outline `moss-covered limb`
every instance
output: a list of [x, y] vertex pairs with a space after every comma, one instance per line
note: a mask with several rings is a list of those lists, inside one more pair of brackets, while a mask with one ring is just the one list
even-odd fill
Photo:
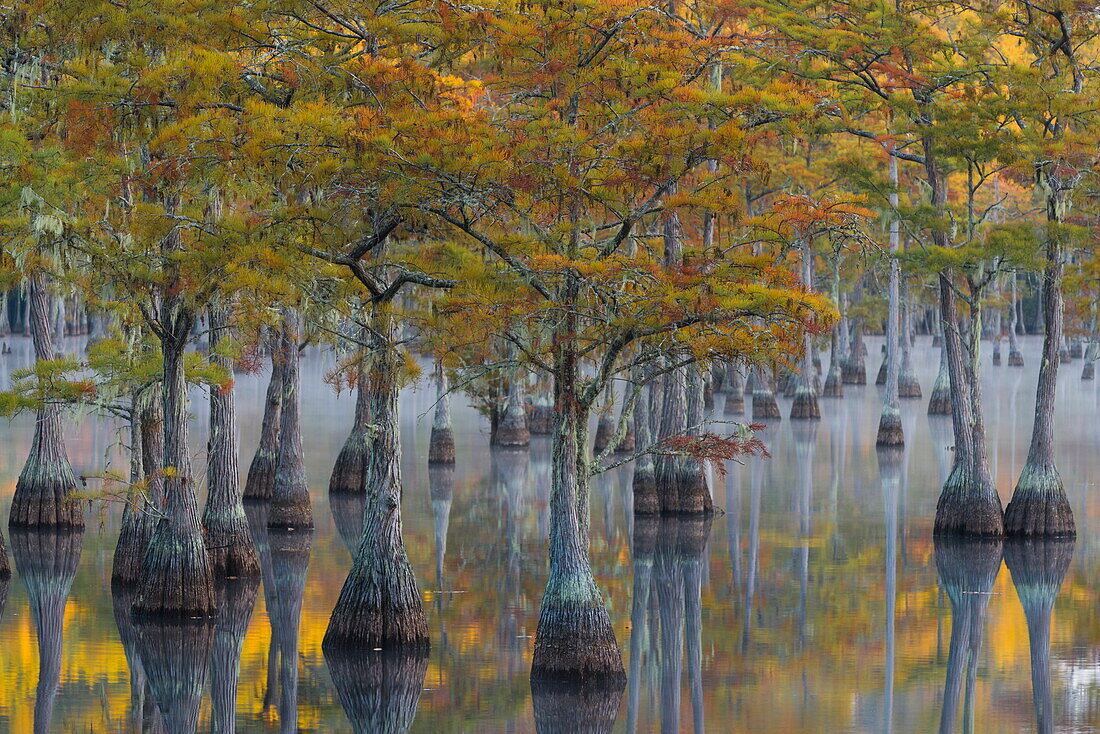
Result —
[[66, 604], [79, 563], [83, 540], [83, 528], [45, 528], [37, 529], [12, 527], [10, 533], [13, 559], [21, 581], [25, 588], [38, 643], [39, 669], [34, 712], [34, 731], [39, 732], [53, 731], [51, 724], [55, 698], [61, 675]]
[[355, 734], [395, 733], [408, 731], [413, 724], [422, 690], [429, 660], [428, 651], [419, 649], [387, 651], [351, 651], [332, 646], [326, 646], [323, 653], [339, 699]]
[[283, 313], [283, 332], [280, 352], [283, 364], [283, 394], [281, 403], [279, 448], [275, 470], [275, 480], [268, 519], [269, 527], [285, 529], [304, 529], [313, 527], [311, 502], [306, 479], [302, 443], [300, 417], [300, 389], [301, 383], [299, 345], [302, 328], [301, 315], [296, 307], [286, 307]]
[[259, 575], [236, 579], [219, 579], [215, 581], [216, 596], [219, 609], [212, 646], [210, 670], [211, 709], [212, 731], [216, 734], [230, 734], [235, 731], [235, 723], [240, 661], [244, 640], [254, 609], [260, 583]]
[[[215, 575], [229, 577], [259, 576], [259, 562], [244, 511], [238, 465], [239, 452], [234, 385], [210, 387], [209, 434], [207, 456], [208, 491], [202, 520], [212, 571]], [[212, 306], [209, 311], [211, 361], [227, 373], [232, 375], [232, 361], [222, 348], [228, 337], [230, 309], [225, 303]]]
[[375, 422], [374, 448], [369, 455], [366, 474], [366, 502], [362, 532], [353, 564], [332, 614], [325, 637], [326, 647], [344, 646], [370, 649], [427, 648], [430, 644], [421, 595], [404, 545], [401, 515], [401, 450], [398, 432], [398, 381], [400, 356], [392, 318], [384, 312], [376, 312], [374, 331], [387, 336], [385, 344], [381, 345], [368, 382], [371, 403], [370, 410]]
[[243, 496], [247, 499], [270, 499], [274, 489], [276, 464], [279, 451], [279, 441], [284, 384], [283, 365], [277, 337], [276, 344], [272, 349], [271, 370], [265, 398], [265, 404], [259, 445], [251, 461], [246, 480]]

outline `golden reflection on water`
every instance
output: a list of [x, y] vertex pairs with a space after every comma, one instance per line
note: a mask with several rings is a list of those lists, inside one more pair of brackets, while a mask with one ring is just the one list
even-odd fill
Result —
[[[876, 387], [850, 388], [842, 402], [824, 400], [808, 476], [789, 420], [769, 431], [770, 461], [731, 467], [728, 477], [711, 477], [717, 503], [730, 514], [715, 516], [698, 572], [700, 629], [696, 670], [686, 636], [670, 649], [660, 623], [669, 618], [690, 633], [692, 587], [675, 588], [692, 559], [654, 560], [642, 629], [632, 626], [636, 529], [629, 511], [630, 471], [613, 471], [592, 484], [592, 555], [624, 655], [636, 651], [634, 694], [623, 696], [614, 731], [695, 730], [757, 732], [919, 732], [939, 727], [952, 621], [950, 604], [939, 586], [930, 529], [946, 449], [937, 445], [922, 402], [904, 404], [908, 467], [895, 494], [882, 490], [873, 440], [878, 398]], [[527, 672], [545, 571], [546, 445], [535, 444], [528, 459], [488, 452], [485, 432], [470, 409], [456, 409], [458, 459], [451, 502], [431, 501], [426, 457], [431, 389], [402, 395], [406, 530], [410, 555], [425, 595], [433, 641], [412, 731], [535, 731]], [[1077, 361], [1067, 369], [1059, 400], [1059, 463], [1082, 532], [1053, 613], [1050, 644], [1054, 720], [1060, 730], [1089, 731], [1100, 725], [1095, 533], [1099, 513], [1091, 482], [1097, 471], [1096, 383], [1081, 383]], [[321, 638], [350, 561], [323, 488], [351, 417], [352, 395], [335, 396], [319, 379], [332, 356], [310, 353], [304, 364], [303, 430], [316, 522], [299, 626], [297, 731], [351, 732], [321, 653]], [[112, 612], [109, 577], [118, 512], [91, 514], [80, 564], [65, 610], [63, 658], [50, 729], [59, 732], [129, 732], [130, 675]], [[972, 700], [976, 731], [1034, 731], [1028, 628], [1013, 581], [1003, 563], [991, 590]], [[24, 584], [17, 575], [10, 581], [0, 631], [0, 731], [33, 732], [39, 649]], [[991, 457], [1002, 498], [1007, 501], [1029, 437], [1036, 343], [1027, 343], [1025, 371], [986, 367]], [[278, 731], [284, 727], [276, 705], [266, 706], [271, 628], [261, 591], [243, 645], [237, 704], [238, 731]], [[77, 414], [68, 426], [68, 452], [78, 472], [101, 468], [105, 457], [124, 465], [111, 424]], [[5, 514], [30, 437], [28, 419], [0, 427], [0, 508]], [[256, 444], [265, 375], [239, 376], [244, 464]], [[916, 353], [925, 395], [930, 392], [937, 356], [924, 338]], [[205, 405], [196, 394], [191, 444], [205, 447]], [[438, 576], [435, 529], [447, 527], [446, 555]], [[201, 703], [199, 731], [211, 730], [209, 692]], [[18, 340], [4, 373], [29, 356]], [[887, 558], [893, 558], [896, 575], [888, 584]], [[886, 543], [886, 527], [897, 527], [894, 544]], [[661, 594], [681, 607], [660, 609]], [[890, 588], [893, 592], [893, 625], [888, 625]], [[666, 651], [680, 648], [684, 656], [674, 661]]]

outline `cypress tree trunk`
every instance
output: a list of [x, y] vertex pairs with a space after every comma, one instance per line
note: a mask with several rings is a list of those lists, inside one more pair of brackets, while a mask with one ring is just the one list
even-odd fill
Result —
[[371, 420], [368, 410], [369, 402], [366, 387], [367, 359], [361, 356], [357, 367], [356, 386], [356, 399], [351, 430], [338, 455], [330, 478], [329, 493], [362, 493], [364, 489], [366, 457]]
[[552, 422], [553, 402], [550, 393], [540, 381], [536, 386], [529, 421], [529, 430], [531, 435], [549, 435], [552, 431]]
[[843, 383], [841, 377], [841, 365], [843, 358], [840, 349], [839, 327], [831, 331], [830, 338], [830, 363], [823, 389], [822, 397], [843, 397]]
[[922, 390], [913, 365], [912, 359], [913, 331], [912, 327], [911, 310], [908, 306], [902, 305], [902, 314], [901, 362], [898, 387], [900, 399], [920, 399], [922, 395]]
[[[259, 561], [244, 512], [238, 466], [239, 447], [234, 385], [230, 382], [226, 387], [210, 386], [209, 428], [207, 476], [208, 492], [202, 520], [212, 571], [215, 575], [227, 577], [257, 576], [260, 572]], [[229, 307], [223, 303], [210, 307], [209, 316], [211, 361], [232, 376], [232, 360], [221, 352], [223, 341], [229, 334]]]
[[443, 577], [450, 513], [453, 498], [454, 476], [454, 467], [447, 465], [437, 465], [429, 468], [429, 488], [433, 518], [433, 531], [435, 546], [436, 580], [438, 590], [444, 590], [444, 581]]
[[974, 685], [981, 648], [986, 612], [991, 592], [1001, 565], [1002, 543], [999, 539], [969, 539], [936, 537], [934, 542], [935, 558], [941, 588], [947, 593], [952, 611], [951, 633], [941, 717], [940, 733], [953, 732], [964, 676], [966, 680], [964, 707], [964, 720], [971, 724], [974, 699]]
[[[689, 456], [681, 459], [679, 463], [680, 477], [679, 485], [680, 491], [680, 513], [691, 515], [710, 515], [713, 511], [713, 502], [703, 469], [698, 460]], [[701, 376], [698, 371], [692, 368], [686, 368], [687, 436], [701, 436], [703, 431], [703, 389]]]
[[[73, 496], [77, 489], [77, 482], [66, 454], [61, 417], [61, 406], [49, 402], [38, 409], [30, 453], [18, 479], [9, 514], [9, 527], [65, 527], [78, 528], [84, 525], [82, 503]], [[45, 274], [36, 273], [30, 277], [30, 307], [31, 331], [36, 361], [55, 359], [54, 341], [49, 318], [53, 300], [47, 288]]]
[[984, 420], [981, 415], [981, 392], [976, 367], [980, 334], [980, 311], [976, 311], [970, 330], [970, 367], [965, 366], [954, 292], [947, 272], [939, 274], [941, 308], [952, 400], [952, 419], [956, 442], [954, 465], [939, 497], [934, 528], [936, 533], [1000, 536], [1003, 532], [1003, 513], [1001, 503], [990, 474], [985, 449]]
[[769, 376], [765, 374], [764, 370], [759, 370], [755, 382], [753, 395], [752, 414], [753, 421], [770, 420], [781, 420], [781, 414], [773, 392]]
[[[790, 419], [811, 420], [820, 420], [821, 416], [815, 383], [816, 371], [814, 361], [814, 351], [812, 335], [807, 332], [803, 338], [803, 353], [800, 373], [796, 379], [796, 387], [790, 413]], [[813, 292], [813, 255], [808, 237], [803, 237], [801, 242], [802, 256], [802, 278], [804, 288], [809, 292]]]
[[1008, 366], [1013, 367], [1022, 367], [1024, 363], [1022, 355], [1018, 345], [1017, 334], [1019, 326], [1019, 311], [1020, 305], [1017, 298], [1017, 277], [1013, 272], [1011, 284], [1012, 288], [1009, 333], [1009, 345]]
[[367, 497], [362, 535], [352, 568], [343, 586], [324, 638], [325, 650], [335, 651], [344, 646], [372, 649], [425, 648], [430, 645], [421, 595], [404, 547], [400, 507], [402, 491], [398, 411], [398, 379], [401, 362], [393, 317], [381, 306], [375, 306], [373, 331], [382, 336], [383, 343], [376, 345], [376, 358], [369, 373], [368, 388], [375, 429], [369, 449], [365, 488]]
[[[265, 399], [265, 408], [262, 421], [260, 442], [249, 467], [243, 495], [245, 499], [271, 499], [275, 483], [275, 472], [280, 443], [281, 410], [284, 386], [284, 367], [279, 346], [272, 347], [271, 371]], [[281, 338], [275, 338], [275, 343], [281, 342]]]
[[[633, 508], [634, 515], [652, 515], [660, 513], [660, 499], [657, 492], [653, 454], [645, 453], [635, 459], [632, 482]], [[653, 443], [651, 431], [651, 421], [649, 413], [650, 395], [653, 389], [653, 382], [648, 382], [636, 400], [633, 417], [636, 443], [645, 449]], [[632, 373], [632, 381], [639, 382], [646, 379], [642, 370], [636, 367]]]
[[613, 413], [614, 405], [614, 392], [610, 380], [605, 389], [604, 403], [599, 414], [592, 452], [597, 456], [605, 451], [616, 434], [618, 427]]
[[143, 497], [133, 497], [124, 505], [121, 527], [113, 559], [112, 584], [137, 585], [144, 575], [144, 556], [164, 506], [163, 478], [160, 471], [164, 464], [164, 433], [162, 403], [146, 391], [134, 393], [131, 403], [131, 484], [143, 483]]
[[268, 521], [269, 527], [284, 529], [304, 529], [313, 527], [311, 504], [305, 473], [300, 424], [300, 359], [298, 346], [302, 328], [300, 314], [296, 308], [284, 308], [284, 328], [281, 347], [283, 363], [283, 391], [280, 414], [280, 437], [275, 472], [275, 479]]
[[934, 384], [928, 407], [928, 415], [949, 415], [952, 411], [952, 402], [950, 381], [948, 371], [948, 358], [946, 346], [941, 347], [938, 374]]
[[[686, 431], [686, 372], [682, 369], [676, 369], [664, 375], [662, 380], [663, 392], [663, 399], [659, 415], [660, 425], [658, 436], [663, 441], [683, 435]], [[674, 455], [661, 454], [657, 456], [655, 463], [655, 483], [661, 513], [679, 513], [681, 508], [681, 488], [680, 484], [683, 473], [680, 468], [681, 458]]]
[[862, 325], [857, 322], [851, 329], [851, 339], [848, 351], [848, 357], [842, 368], [842, 384], [866, 385], [865, 345], [862, 339]]
[[183, 618], [213, 616], [215, 609], [212, 574], [200, 524], [197, 503], [188, 452], [187, 407], [187, 388], [184, 370], [184, 350], [194, 322], [194, 316], [182, 302], [181, 297], [170, 293], [162, 300], [160, 336], [163, 359], [164, 472], [165, 514], [158, 521], [143, 558], [145, 570], [134, 607], [135, 614], [158, 615]]
[[1004, 550], [1005, 560], [1025, 614], [1028, 629], [1034, 708], [1036, 719], [1036, 731], [1042, 734], [1051, 734], [1054, 730], [1054, 722], [1050, 665], [1050, 634], [1051, 614], [1066, 572], [1071, 562], [1075, 543], [1074, 539], [1015, 539], [1007, 542]]
[[740, 371], [735, 363], [731, 362], [727, 365], [727, 371], [724, 383], [726, 398], [723, 410], [724, 417], [736, 417], [744, 415], [745, 401], [745, 387]]
[[13, 558], [20, 578], [25, 588], [37, 637], [39, 660], [38, 682], [35, 695], [34, 730], [35, 734], [46, 734], [54, 730], [51, 725], [55, 699], [61, 675], [66, 604], [79, 563], [83, 538], [83, 528], [48, 528], [44, 529], [12, 528], [10, 534]]
[[885, 364], [886, 368], [885, 391], [876, 442], [877, 446], [900, 446], [904, 444], [904, 434], [900, 415], [899, 388], [900, 363], [899, 355], [900, 299], [900, 264], [897, 258], [900, 241], [900, 223], [896, 214], [899, 202], [897, 190], [898, 180], [898, 160], [892, 153], [889, 158], [890, 179], [892, 188], [889, 197], [891, 208], [894, 212], [889, 225], [890, 259], [890, 270]]
[[211, 729], [216, 734], [231, 734], [236, 731], [236, 710], [240, 663], [244, 640], [254, 609], [261, 577], [254, 575], [239, 579], [219, 579], [215, 585], [219, 612], [213, 640], [210, 668], [211, 672]]
[[507, 448], [523, 448], [530, 445], [530, 437], [520, 378], [517, 374], [509, 381], [505, 404], [495, 434], [495, 445]]
[[[622, 686], [625, 682], [622, 660], [608, 613], [592, 573], [588, 551], [588, 474], [587, 427], [588, 409], [580, 403], [576, 390], [579, 380], [577, 357], [566, 338], [556, 348], [554, 381], [555, 407], [551, 465], [550, 528], [550, 572], [541, 607], [531, 671], [533, 681], [606, 682]], [[571, 334], [571, 318], [567, 316], [561, 332]]]
[[[1071, 537], [1076, 535], [1073, 514], [1055, 463], [1053, 425], [1059, 361], [1058, 348], [1063, 336], [1063, 309], [1061, 287], [1063, 266], [1061, 249], [1054, 233], [1049, 233], [1046, 250], [1047, 262], [1043, 278], [1042, 296], [1046, 329], [1036, 391], [1035, 417], [1029, 453], [1004, 517], [1005, 530], [1009, 535]], [[1053, 224], [1059, 224], [1053, 204], [1048, 216]]]
[[422, 649], [405, 649], [357, 653], [325, 647], [324, 654], [340, 702], [356, 734], [394, 733], [407, 732], [412, 726], [423, 687], [429, 659], [428, 652]]
[[434, 412], [432, 428], [430, 437], [428, 461], [429, 465], [453, 465], [455, 461], [455, 446], [453, 428], [450, 410], [447, 376], [441, 363], [437, 363], [436, 368], [437, 401]]

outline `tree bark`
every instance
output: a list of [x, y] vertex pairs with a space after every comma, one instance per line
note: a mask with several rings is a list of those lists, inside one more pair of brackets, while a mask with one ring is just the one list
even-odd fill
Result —
[[[820, 420], [821, 416], [817, 396], [814, 359], [813, 336], [807, 331], [803, 337], [803, 350], [801, 371], [798, 376], [790, 414], [790, 419], [809, 420]], [[809, 237], [801, 237], [803, 287], [809, 292], [813, 292], [813, 254]]]
[[[262, 421], [260, 442], [249, 467], [243, 495], [245, 499], [255, 499], [268, 500], [272, 498], [275, 482], [275, 471], [279, 453], [281, 414], [284, 386], [284, 368], [279, 348], [277, 344], [272, 348], [271, 371], [265, 399], [265, 409]], [[277, 337], [274, 342], [281, 342], [281, 337]]]
[[[657, 492], [653, 454], [645, 453], [635, 459], [632, 482], [633, 504], [634, 515], [655, 515], [660, 513], [660, 499]], [[652, 382], [648, 382], [636, 401], [633, 418], [637, 445], [647, 447], [653, 442], [649, 412], [650, 394], [653, 388]], [[632, 382], [638, 383], [646, 379], [641, 368], [635, 368], [632, 373]]]
[[379, 305], [372, 315], [374, 333], [382, 335], [368, 376], [369, 409], [375, 423], [375, 431], [367, 453], [366, 500], [363, 531], [353, 565], [332, 614], [324, 640], [326, 652], [347, 646], [369, 649], [401, 649], [428, 648], [430, 644], [421, 595], [407, 555], [402, 535], [401, 504], [402, 487], [398, 411], [398, 378], [401, 362], [393, 317]]
[[112, 584], [131, 585], [139, 583], [144, 575], [144, 557], [160, 516], [164, 511], [163, 478], [161, 472], [164, 462], [163, 440], [164, 434], [162, 403], [145, 391], [135, 392], [131, 402], [131, 485], [141, 483], [143, 495], [130, 497], [124, 505], [121, 527], [113, 559]]
[[441, 363], [436, 364], [436, 404], [433, 416], [433, 422], [430, 437], [428, 463], [432, 465], [453, 465], [455, 461], [455, 443], [450, 408], [449, 388], [445, 371]]
[[284, 326], [281, 349], [283, 364], [283, 391], [280, 414], [280, 438], [275, 473], [275, 479], [268, 522], [270, 528], [291, 529], [304, 529], [313, 527], [311, 502], [305, 472], [300, 421], [300, 366], [299, 343], [302, 330], [301, 316], [296, 308], [290, 307], [284, 309]]
[[[75, 497], [77, 482], [66, 453], [61, 416], [61, 406], [51, 402], [38, 408], [30, 452], [18, 479], [9, 514], [9, 525], [13, 527], [84, 527], [82, 502]], [[30, 310], [31, 332], [36, 361], [48, 361], [56, 357], [49, 316], [54, 299], [49, 292], [44, 274], [36, 273], [30, 277]]]
[[254, 609], [260, 582], [258, 574], [238, 579], [219, 579], [216, 583], [216, 593], [219, 610], [213, 641], [210, 667], [211, 675], [211, 728], [214, 734], [233, 734], [236, 730], [236, 711], [240, 665], [243, 644]]
[[260, 572], [258, 557], [244, 511], [238, 465], [239, 457], [239, 444], [235, 405], [235, 389], [232, 379], [232, 359], [221, 351], [229, 333], [230, 308], [226, 303], [210, 306], [209, 318], [211, 362], [225, 371], [231, 381], [225, 386], [210, 385], [209, 410], [209, 435], [207, 457], [208, 492], [202, 520], [212, 571], [215, 575], [226, 577], [258, 576]]
[[886, 342], [886, 386], [876, 442], [877, 446], [900, 446], [904, 444], [904, 433], [901, 420], [899, 397], [899, 376], [900, 372], [899, 347], [900, 307], [900, 264], [897, 258], [900, 242], [900, 224], [897, 212], [899, 204], [898, 185], [898, 160], [896, 156], [889, 155], [889, 166], [891, 189], [889, 200], [892, 212], [889, 228], [890, 269]]

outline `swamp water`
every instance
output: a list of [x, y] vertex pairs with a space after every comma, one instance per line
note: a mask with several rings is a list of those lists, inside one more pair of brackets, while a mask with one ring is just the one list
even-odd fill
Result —
[[[628, 466], [600, 475], [592, 486], [592, 554], [595, 573], [608, 601], [630, 678], [622, 697], [532, 696], [528, 672], [545, 573], [549, 460], [547, 439], [536, 438], [529, 452], [489, 451], [486, 422], [454, 400], [457, 467], [451, 472], [427, 469], [432, 388], [402, 393], [404, 524], [409, 553], [424, 594], [433, 647], [426, 659], [384, 662], [386, 667], [324, 662], [320, 641], [352, 558], [359, 507], [354, 500], [328, 500], [328, 473], [349, 429], [354, 394], [337, 395], [322, 380], [334, 358], [312, 350], [303, 359], [303, 438], [316, 527], [311, 535], [268, 537], [264, 589], [240, 589], [236, 619], [186, 639], [138, 639], [132, 648], [169, 650], [153, 671], [161, 690], [203, 683], [197, 731], [219, 730], [229, 709], [223, 669], [184, 653], [224, 641], [227, 625], [244, 629], [234, 718], [238, 732], [402, 731], [451, 732], [522, 732], [541, 731], [927, 732], [1094, 731], [1100, 726], [1100, 506], [1092, 489], [1100, 473], [1100, 393], [1096, 382], [1081, 382], [1081, 360], [1064, 365], [1058, 399], [1057, 460], [1078, 520], [1076, 545], [933, 544], [931, 530], [937, 493], [950, 459], [950, 419], [925, 416], [939, 355], [922, 336], [914, 352], [925, 400], [903, 402], [907, 450], [879, 459], [874, 444], [881, 389], [846, 386], [844, 399], [821, 399], [822, 421], [815, 426], [783, 420], [766, 433], [770, 456], [710, 477], [719, 513], [711, 521], [633, 520]], [[13, 571], [0, 624], [0, 732], [131, 732], [134, 708], [157, 719], [149, 694], [131, 699], [131, 673], [112, 599], [109, 576], [120, 511], [90, 511], [83, 539], [12, 536], [8, 544]], [[1002, 500], [1007, 503], [1030, 436], [1039, 340], [1024, 340], [1025, 369], [983, 365], [991, 461]], [[114, 424], [78, 414], [67, 419], [68, 454], [77, 474], [127, 468]], [[0, 511], [5, 516], [31, 437], [31, 417], [0, 425]], [[247, 467], [257, 440], [267, 374], [237, 377], [242, 467]], [[205, 467], [206, 398], [193, 393], [193, 466]], [[31, 359], [28, 340], [15, 339], [13, 353], [0, 357], [0, 384]], [[869, 340], [868, 375], [877, 372], [880, 341]], [[711, 416], [721, 419], [723, 396]]]

